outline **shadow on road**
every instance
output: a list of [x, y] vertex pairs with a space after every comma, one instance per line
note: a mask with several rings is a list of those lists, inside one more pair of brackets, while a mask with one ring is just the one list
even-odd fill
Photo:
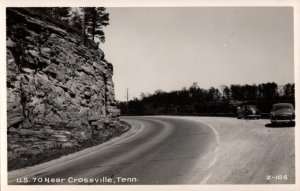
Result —
[[295, 127], [295, 122], [290, 122], [292, 123], [281, 123], [275, 124], [269, 123], [265, 125], [265, 127], [270, 128], [290, 128]]

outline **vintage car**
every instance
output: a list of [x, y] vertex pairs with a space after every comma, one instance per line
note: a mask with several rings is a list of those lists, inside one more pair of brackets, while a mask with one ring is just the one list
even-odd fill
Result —
[[259, 119], [261, 117], [261, 113], [260, 112], [255, 105], [242, 105], [244, 106], [239, 106], [237, 109], [237, 118], [240, 119], [242, 118], [249, 119], [251, 118], [256, 119], [254, 118]]
[[294, 121], [295, 117], [295, 113], [293, 105], [290, 103], [277, 103], [272, 105], [272, 109], [270, 113], [270, 119], [272, 124], [283, 123], [291, 123]]

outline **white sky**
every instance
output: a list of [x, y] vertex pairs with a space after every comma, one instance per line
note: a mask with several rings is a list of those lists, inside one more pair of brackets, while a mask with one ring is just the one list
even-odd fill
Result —
[[101, 46], [105, 53], [107, 60], [114, 65], [114, 77], [116, 100], [125, 100], [126, 88], [129, 88], [130, 99], [140, 96], [141, 92], [151, 93], [160, 88], [165, 91], [178, 90], [185, 86], [189, 87], [195, 81], [202, 88], [208, 88], [212, 86], [218, 88], [222, 85], [264, 83], [273, 81], [280, 85], [294, 82], [293, 47], [293, 8], [274, 7], [264, 8], [260, 7], [254, 8], [218, 8], [107, 8], [110, 15], [110, 25], [105, 28], [106, 42]]

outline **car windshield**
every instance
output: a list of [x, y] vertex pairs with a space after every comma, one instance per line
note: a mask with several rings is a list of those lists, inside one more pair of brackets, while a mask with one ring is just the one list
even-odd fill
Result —
[[288, 105], [284, 105], [282, 106], [274, 106], [274, 110], [276, 111], [277, 110], [291, 110], [292, 108], [292, 107]]

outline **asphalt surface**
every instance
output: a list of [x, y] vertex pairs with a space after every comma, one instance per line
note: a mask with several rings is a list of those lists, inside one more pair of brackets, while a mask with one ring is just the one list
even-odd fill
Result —
[[268, 120], [240, 120], [232, 118], [198, 117], [172, 117], [156, 116], [154, 117], [123, 117], [122, 119], [132, 125], [132, 129], [124, 135], [105, 144], [37, 166], [10, 172], [8, 176], [9, 184], [123, 184], [232, 184], [290, 184], [295, 183], [295, 150], [294, 127], [271, 127]]

